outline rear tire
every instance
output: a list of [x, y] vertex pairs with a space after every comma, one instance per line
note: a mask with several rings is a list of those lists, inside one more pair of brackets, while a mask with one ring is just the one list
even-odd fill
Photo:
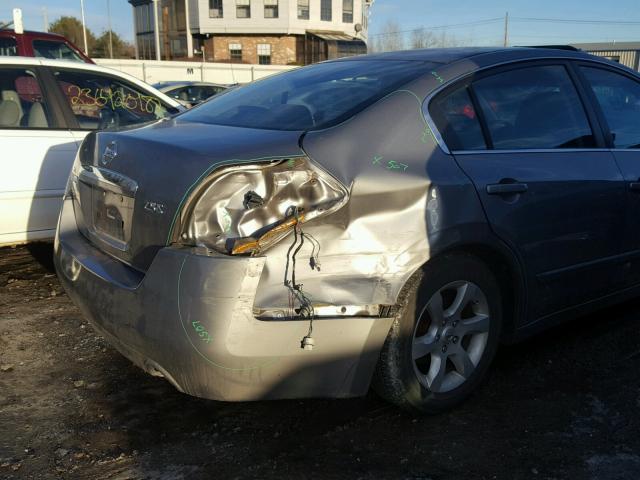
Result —
[[499, 285], [489, 268], [476, 257], [465, 254], [446, 254], [431, 261], [409, 280], [400, 295], [400, 309], [393, 323], [381, 352], [373, 381], [373, 387], [379, 395], [388, 401], [415, 413], [438, 413], [451, 408], [461, 402], [475, 390], [481, 382], [497, 350], [502, 326], [502, 303]]

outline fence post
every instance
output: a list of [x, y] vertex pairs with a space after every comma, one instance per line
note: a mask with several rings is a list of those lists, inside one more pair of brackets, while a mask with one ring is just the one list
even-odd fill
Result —
[[145, 82], [147, 82], [146, 73], [146, 63], [144, 62], [142, 62], [142, 66], [143, 80]]
[[254, 66], [251, 66], [251, 80], [252, 82], [256, 79], [255, 78]]

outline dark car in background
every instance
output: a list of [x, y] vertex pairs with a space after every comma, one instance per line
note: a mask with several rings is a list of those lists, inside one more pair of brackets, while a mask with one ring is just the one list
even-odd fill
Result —
[[230, 88], [224, 85], [206, 82], [184, 81], [175, 81], [173, 82], [160, 82], [152, 85], [158, 90], [179, 102], [186, 107], [192, 107]]
[[13, 56], [36, 57], [52, 59], [68, 60], [94, 64], [94, 62], [88, 57], [76, 46], [63, 36], [57, 34], [40, 32], [28, 31], [21, 33], [17, 33], [13, 30], [3, 28], [0, 32], [0, 56]]
[[137, 365], [189, 394], [220, 400], [311, 397], [347, 397], [365, 394], [371, 385], [387, 400], [414, 411], [435, 412], [457, 404], [479, 385], [500, 343], [521, 339], [555, 323], [640, 294], [640, 79], [635, 71], [580, 52], [555, 48], [469, 48], [419, 50], [357, 57], [316, 64], [252, 83], [171, 119], [128, 131], [91, 133], [82, 144], [73, 169], [58, 226], [55, 259], [62, 284], [99, 332]]

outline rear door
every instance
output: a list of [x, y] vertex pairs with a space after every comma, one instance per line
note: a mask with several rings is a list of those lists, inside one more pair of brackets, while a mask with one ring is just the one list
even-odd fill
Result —
[[593, 94], [593, 101], [596, 105], [602, 118], [601, 122], [606, 126], [605, 136], [621, 170], [626, 184], [629, 206], [627, 220], [625, 249], [628, 253], [629, 264], [628, 285], [640, 284], [640, 79], [631, 73], [594, 63], [582, 63], [578, 68], [589, 92]]
[[[611, 153], [605, 149], [600, 129], [589, 106], [584, 104], [569, 65], [559, 63], [528, 63], [488, 71], [436, 97], [430, 104], [430, 111], [459, 164], [474, 183], [490, 224], [497, 235], [517, 252], [527, 274], [530, 321], [622, 288], [624, 274], [620, 258], [625, 218], [625, 189], [621, 174]], [[456, 88], [462, 92], [464, 100], [452, 103], [447, 97], [458, 94]]]
[[9, 244], [31, 240], [48, 239], [53, 237], [68, 175], [76, 153], [76, 142], [64, 123], [56, 104], [49, 97], [42, 81], [43, 68], [34, 66], [16, 65], [0, 67], [0, 144], [1, 148], [0, 201], [0, 244]]

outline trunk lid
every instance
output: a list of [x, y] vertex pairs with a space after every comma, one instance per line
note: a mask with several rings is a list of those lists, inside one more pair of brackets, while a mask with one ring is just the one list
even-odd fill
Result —
[[92, 152], [81, 157], [76, 214], [79, 228], [95, 246], [139, 270], [146, 271], [158, 250], [167, 245], [174, 219], [188, 193], [211, 171], [220, 166], [236, 163], [265, 161], [270, 159], [295, 157], [303, 154], [298, 144], [302, 132], [253, 129], [187, 122], [173, 119], [141, 128], [116, 132], [101, 132], [87, 138], [83, 150]]

